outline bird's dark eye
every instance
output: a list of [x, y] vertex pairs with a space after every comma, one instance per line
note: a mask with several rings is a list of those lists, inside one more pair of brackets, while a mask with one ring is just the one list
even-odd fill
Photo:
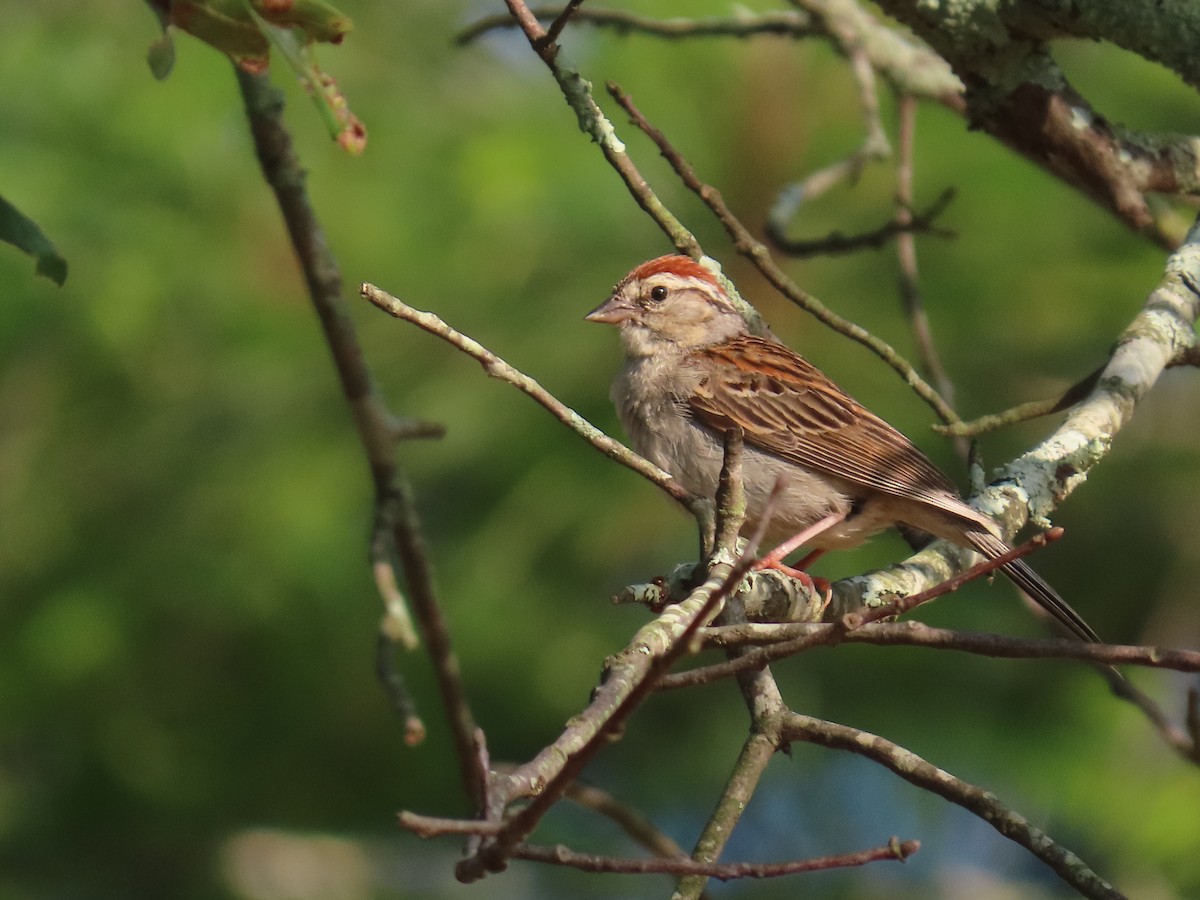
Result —
[[665, 300], [668, 294], [668, 291], [666, 287], [660, 285], [652, 287], [649, 294], [651, 300], [658, 302]]

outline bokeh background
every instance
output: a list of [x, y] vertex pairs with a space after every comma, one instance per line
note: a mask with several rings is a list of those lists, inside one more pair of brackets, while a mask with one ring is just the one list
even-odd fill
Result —
[[[395, 829], [393, 812], [467, 813], [424, 656], [402, 660], [431, 735], [411, 750], [372, 673], [379, 605], [365, 560], [371, 503], [368, 474], [271, 196], [258, 174], [230, 64], [212, 49], [179, 35], [173, 76], [155, 83], [143, 56], [158, 27], [141, 2], [0, 2], [0, 192], [41, 225], [71, 263], [65, 288], [34, 277], [29, 259], [0, 245], [0, 898], [663, 897], [668, 880], [579, 875], [521, 864], [477, 887], [455, 884], [453, 841], [424, 843]], [[371, 133], [363, 158], [342, 155], [285, 67], [276, 66], [313, 198], [352, 295], [367, 279], [471, 333], [612, 433], [619, 433], [606, 393], [619, 356], [614, 334], [580, 320], [631, 265], [670, 249], [576, 126], [547, 72], [512, 33], [456, 49], [455, 30], [501, 3], [342, 1], [358, 28], [342, 47], [319, 52]], [[404, 445], [471, 698], [495, 759], [527, 760], [585, 703], [603, 663], [647, 616], [608, 604], [610, 593], [694, 555], [694, 526], [651, 487], [606, 461], [524, 398], [440, 342], [355, 300], [352, 307], [371, 363], [397, 412], [446, 423], [444, 440]], [[904, 649], [839, 647], [776, 667], [792, 707], [882, 733], [1015, 805], [1134, 897], [1200, 896], [1199, 780], [1090, 672], [1068, 663], [1006, 662]], [[965, 415], [975, 415], [1060, 390], [1096, 366], [1160, 276], [1164, 256], [1079, 197], [939, 108], [919, 113], [917, 198], [926, 203], [951, 184], [960, 192], [943, 221], [958, 237], [919, 240], [922, 289]], [[566, 48], [596, 85], [615, 78], [756, 229], [779, 186], [849, 152], [862, 137], [852, 79], [828, 48], [773, 38], [672, 43], [577, 28]], [[1169, 372], [1103, 465], [1056, 516], [1068, 536], [1035, 562], [1101, 633], [1116, 641], [1198, 645], [1200, 406], [1194, 372]], [[713, 886], [714, 897], [1061, 897], [1056, 878], [985, 825], [860, 760], [803, 747], [775, 760], [726, 858], [775, 859], [849, 851], [897, 836], [924, 841], [913, 861], [768, 884]], [[655, 697], [587, 774], [690, 848], [744, 737], [747, 719], [734, 686]], [[886, 366], [769, 293], [731, 252], [721, 230], [609, 104], [637, 164], [785, 338], [909, 434], [962, 483], [963, 472], [922, 406]], [[1061, 47], [1065, 67], [1104, 113], [1138, 128], [1200, 132], [1200, 102], [1170, 75], [1107, 46]], [[909, 353], [913, 347], [898, 305], [895, 254], [884, 251], [789, 264], [792, 275], [829, 304]], [[881, 165], [806, 210], [797, 229], [807, 235], [872, 226], [889, 216], [893, 172]], [[921, 614], [937, 623], [1038, 635], [1039, 626], [1000, 583], [975, 586]], [[564, 809], [537, 836], [594, 851], [634, 853], [610, 824]], [[824, 575], [849, 574], [900, 557], [902, 542], [887, 536], [821, 562]], [[986, 459], [999, 464], [1032, 444], [1051, 424], [1033, 423], [987, 438]], [[1187, 680], [1138, 672], [1135, 679], [1179, 714]], [[686, 13], [728, 13], [723, 2], [695, 2]], [[678, 4], [651, 2], [640, 11], [677, 16]]]

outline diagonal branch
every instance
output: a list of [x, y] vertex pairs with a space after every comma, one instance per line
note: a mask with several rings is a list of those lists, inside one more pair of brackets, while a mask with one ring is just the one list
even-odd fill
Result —
[[[440, 609], [418, 514], [408, 481], [395, 462], [395, 443], [402, 434], [431, 434], [429, 427], [396, 420], [388, 410], [368, 366], [341, 291], [341, 275], [304, 187], [304, 175], [290, 137], [282, 121], [283, 97], [264, 76], [247, 74], [239, 68], [236, 72], [261, 169], [274, 192], [332, 356], [365, 453], [376, 492], [377, 520], [387, 522], [396, 554], [401, 558], [417, 618], [423, 631], [450, 724], [464, 788], [475, 803], [483, 803], [484, 783], [474, 757], [474, 720], [463, 689], [459, 668]], [[408, 722], [408, 737], [418, 735], [411, 717]]]
[[781, 731], [788, 739], [851, 752], [873, 760], [915, 786], [940, 796], [978, 816], [1005, 837], [1024, 847], [1054, 870], [1065, 882], [1086, 897], [1107, 900], [1122, 900], [1123, 895], [1093, 872], [1082, 860], [1004, 804], [990, 792], [969, 783], [933, 765], [916, 754], [886, 739], [855, 728], [791, 712], [781, 723]]
[[371, 284], [362, 284], [361, 289], [362, 296], [392, 316], [410, 322], [444, 340], [482, 364], [488, 375], [513, 385], [545, 408], [557, 419], [606, 456], [624, 465], [654, 484], [686, 508], [698, 514], [702, 501], [690, 494], [670, 475], [609, 436], [550, 394], [534, 379], [516, 369], [474, 340], [454, 329], [433, 313], [418, 310]]

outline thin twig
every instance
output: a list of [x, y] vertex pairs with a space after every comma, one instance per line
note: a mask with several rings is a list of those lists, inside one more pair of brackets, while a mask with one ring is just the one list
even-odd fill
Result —
[[870, 623], [849, 632], [842, 631], [836, 623], [810, 623], [715, 625], [705, 629], [702, 636], [706, 646], [725, 648], [753, 646], [774, 646], [812, 635], [818, 636], [821, 643], [861, 643], [882, 646], [903, 646], [956, 651], [1003, 659], [1054, 659], [1083, 661], [1111, 665], [1128, 665], [1190, 673], [1200, 673], [1200, 651], [1135, 645], [1097, 644], [1062, 638], [1020, 638], [983, 632], [969, 632], [935, 627], [916, 621]]
[[[924, 371], [952, 409], [955, 405], [955, 388], [941, 360], [921, 294], [915, 235], [909, 227], [898, 235], [896, 245], [901, 303], [908, 317], [919, 360]], [[912, 212], [914, 200], [915, 139], [918, 101], [912, 94], [900, 95], [898, 106], [898, 142], [896, 180], [896, 221], [903, 225], [914, 225], [919, 219]], [[968, 458], [970, 449], [967, 440], [959, 438], [954, 441], [956, 451], [965, 462]], [[955, 190], [949, 187], [941, 196], [952, 199]]]
[[[506, 819], [500, 831], [480, 844], [456, 867], [457, 877], [466, 883], [503, 868], [514, 847], [526, 839], [549, 808], [560, 799], [582, 770], [653, 690], [656, 683], [686, 653], [691, 652], [697, 632], [715, 616], [755, 560], [745, 553], [732, 564], [725, 561], [731, 553], [730, 547], [718, 547], [718, 556], [711, 561], [708, 578], [689, 597], [640, 629], [626, 649], [610, 659], [587, 710], [573, 718], [561, 736], [532, 760], [505, 776], [490, 781], [488, 819], [502, 819], [511, 800], [530, 797], [529, 803]], [[727, 440], [723, 469], [736, 470], [741, 447], [735, 436]], [[741, 481], [735, 471], [727, 471], [721, 479], [732, 486]]]
[[[777, 749], [775, 742], [763, 732], [752, 732], [748, 737], [731, 771], [721, 796], [696, 843], [690, 862], [696, 867], [711, 867], [715, 865], [754, 793], [769, 762]], [[694, 900], [704, 891], [706, 879], [713, 873], [704, 871], [684, 872], [670, 900]]]
[[1094, 390], [1106, 366], [1101, 366], [1058, 396], [1046, 399], [1025, 402], [1002, 412], [986, 415], [970, 421], [933, 426], [934, 430], [942, 434], [958, 437], [975, 437], [1001, 428], [1064, 411], [1084, 399]]
[[580, 129], [598, 145], [605, 158], [622, 179], [633, 198], [666, 234], [678, 251], [699, 260], [703, 254], [699, 242], [667, 208], [655, 194], [630, 159], [612, 124], [600, 109], [592, 96], [590, 83], [573, 67], [563, 65], [556, 45], [545, 44], [546, 32], [522, 0], [504, 0], [512, 15], [526, 36], [532, 49], [551, 71], [564, 97], [576, 115]]
[[814, 297], [801, 289], [774, 263], [767, 248], [733, 215], [716, 189], [700, 180], [691, 166], [658, 129], [652, 126], [634, 104], [631, 98], [614, 82], [609, 82], [608, 91], [626, 111], [637, 126], [653, 140], [685, 185], [703, 200], [730, 235], [738, 252], [747, 257], [777, 290], [830, 328], [869, 348], [900, 374], [915, 392], [946, 422], [956, 421], [958, 417], [939, 395], [895, 349], [860, 326], [834, 313]]
[[[891, 154], [891, 148], [881, 121], [874, 72], [867, 54], [854, 36], [843, 35], [840, 30], [829, 29], [830, 36], [840, 44], [848, 59], [858, 89], [866, 134], [862, 144], [847, 157], [811, 174], [800, 182], [789, 185], [781, 190], [767, 218], [766, 231], [768, 238], [779, 247], [802, 247], [820, 242], [794, 242], [787, 237], [787, 231], [802, 205], [822, 195], [841, 182], [856, 183], [868, 164], [885, 159]], [[851, 248], [842, 240], [843, 251]]]
[[390, 641], [412, 651], [420, 645], [410, 614], [407, 601], [400, 590], [397, 580], [392, 534], [394, 525], [386, 511], [381, 505], [377, 510], [370, 546], [370, 558], [375, 584], [384, 606], [384, 614], [380, 626], [380, 634]]
[[938, 795], [968, 810], [996, 829], [1000, 834], [1024, 847], [1054, 870], [1061, 878], [1086, 897], [1118, 900], [1122, 895], [1088, 868], [1082, 860], [1000, 801], [990, 792], [969, 783], [933, 765], [913, 752], [881, 737], [855, 728], [791, 712], [782, 724], [782, 731], [789, 739], [851, 752], [873, 760], [919, 788]]
[[610, 735], [621, 726], [648, 695], [659, 678], [691, 647], [693, 636], [715, 613], [752, 561], [744, 560], [732, 565], [721, 562], [714, 565], [706, 582], [681, 604], [668, 608], [659, 618], [640, 629], [626, 649], [609, 661], [600, 685], [595, 689], [589, 708], [574, 718], [560, 737], [529, 762], [517, 768], [509, 777], [494, 779], [489, 811], [490, 818], [499, 818], [513, 798], [531, 797], [530, 803], [508, 818], [494, 837], [457, 865], [458, 878], [468, 882], [503, 867], [513, 848], [530, 834], [542, 816], [564, 793], [590, 759], [607, 743]]
[[576, 15], [583, 0], [569, 0], [558, 15], [554, 18], [541, 41], [545, 45], [551, 45], [555, 43], [571, 19]]
[[424, 839], [447, 835], [467, 835], [480, 836], [495, 835], [503, 826], [503, 822], [471, 819], [454, 819], [430, 816], [404, 811], [397, 813], [398, 825]]
[[594, 873], [629, 874], [668, 874], [697, 876], [725, 881], [747, 878], [772, 878], [807, 872], [859, 866], [879, 861], [904, 861], [920, 849], [920, 841], [900, 841], [894, 838], [887, 844], [878, 848], [839, 855], [777, 863], [700, 863], [686, 857], [675, 859], [654, 858], [631, 859], [581, 854], [559, 845], [553, 847], [527, 844], [521, 844], [514, 848], [513, 857], [522, 859], [567, 866]]
[[405, 731], [405, 743], [409, 746], [417, 746], [425, 740], [426, 729], [401, 673], [396, 667], [395, 660], [396, 643], [382, 629], [377, 636], [376, 651], [376, 674], [397, 714], [403, 723]]
[[1051, 529], [1051, 532], [1043, 533], [993, 560], [986, 560], [925, 590], [870, 610], [858, 610], [844, 615], [832, 625], [832, 631], [810, 630], [791, 640], [745, 652], [725, 662], [666, 676], [659, 683], [658, 690], [669, 690], [699, 685], [741, 673], [761, 669], [772, 660], [792, 656], [816, 646], [834, 644], [841, 640], [840, 633], [851, 633], [865, 624], [907, 612], [921, 604], [956, 590], [969, 581], [987, 574], [1005, 564], [1030, 553], [1062, 535], [1062, 529]]
[[868, 623], [904, 614], [927, 602], [955, 591], [969, 582], [988, 575], [1005, 565], [1030, 554], [1060, 539], [1065, 531], [1060, 527], [1053, 527], [1036, 535], [1023, 543], [994, 558], [988, 558], [941, 582], [917, 593], [871, 609], [851, 612], [843, 616], [839, 623], [845, 630], [852, 630]]
[[615, 823], [633, 840], [656, 856], [664, 858], [686, 858], [684, 851], [671, 837], [663, 832], [651, 821], [635, 809], [617, 800], [612, 794], [595, 786], [575, 782], [568, 787], [565, 794], [566, 798], [582, 807], [599, 813]]
[[[725, 784], [722, 794], [698, 838], [691, 857], [695, 863], [712, 865], [717, 862], [756, 789], [773, 755], [780, 747], [773, 727], [786, 707], [777, 684], [769, 670], [764, 668], [739, 675], [738, 683], [751, 718], [751, 730]], [[784, 489], [784, 478], [779, 478], [773, 488], [759, 521], [743, 550], [743, 561], [754, 559]], [[680, 879], [671, 900], [699, 900], [705, 891], [707, 878], [704, 874], [696, 873]], [[740, 596], [732, 592], [715, 622], [723, 624], [744, 623], [747, 619]], [[743, 651], [735, 649], [728, 651], [732, 659], [739, 656]]]
[[[622, 33], [633, 32], [668, 39], [679, 39], [699, 37], [747, 37], [766, 34], [793, 37], [806, 37], [814, 34], [809, 14], [799, 11], [780, 11], [730, 17], [653, 19], [622, 10], [599, 9], [591, 6], [575, 11], [573, 21], [599, 26], [609, 26]], [[510, 15], [497, 14], [481, 18], [458, 33], [455, 39], [459, 45], [466, 44], [493, 30], [519, 26]], [[564, 13], [564, 5], [529, 7], [537, 20], [556, 20]]]
[[480, 363], [488, 375], [514, 386], [550, 412], [553, 416], [606, 456], [615, 460], [641, 475], [688, 509], [694, 511], [701, 501], [689, 493], [670, 475], [609, 436], [553, 396], [534, 379], [518, 370], [477, 342], [453, 328], [435, 314], [415, 309], [374, 285], [364, 283], [361, 287], [362, 296], [379, 308], [399, 319], [412, 323], [452, 345]]
[[1173, 749], [1188, 763], [1198, 763], [1198, 748], [1193, 738], [1185, 728], [1174, 722], [1160, 704], [1125, 678], [1114, 668], [1097, 665], [1097, 671], [1107, 680], [1114, 695], [1130, 703], [1145, 716], [1166, 744]]
[[936, 221], [946, 209], [955, 196], [954, 188], [948, 188], [924, 210], [916, 212], [906, 208], [903, 215], [899, 213], [891, 220], [871, 230], [849, 235], [834, 231], [821, 238], [807, 239], [793, 239], [768, 229], [768, 235], [775, 247], [782, 253], [790, 257], [799, 259], [817, 256], [826, 256], [854, 252], [865, 249], [880, 249], [894, 239], [899, 240], [909, 238], [918, 233], [948, 238], [955, 236], [954, 232], [937, 226]]

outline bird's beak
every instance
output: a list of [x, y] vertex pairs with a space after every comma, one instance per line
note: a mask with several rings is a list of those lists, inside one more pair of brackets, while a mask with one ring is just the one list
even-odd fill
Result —
[[597, 323], [619, 325], [630, 319], [634, 314], [635, 310], [621, 295], [616, 294], [585, 316], [585, 321]]

